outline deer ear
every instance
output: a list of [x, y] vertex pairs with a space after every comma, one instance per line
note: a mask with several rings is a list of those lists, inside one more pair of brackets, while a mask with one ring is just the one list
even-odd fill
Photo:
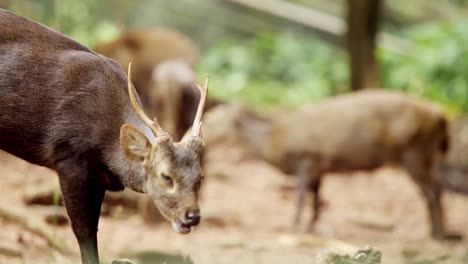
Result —
[[120, 130], [120, 143], [123, 150], [127, 157], [134, 160], [142, 160], [150, 153], [151, 147], [151, 143], [143, 133], [139, 130], [133, 126], [129, 124], [124, 124]]

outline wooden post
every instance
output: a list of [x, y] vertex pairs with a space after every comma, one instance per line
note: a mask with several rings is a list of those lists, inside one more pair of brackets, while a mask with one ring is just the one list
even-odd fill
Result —
[[366, 88], [375, 88], [379, 86], [379, 76], [378, 65], [375, 54], [376, 40], [380, 10], [380, 0], [348, 0], [348, 21], [347, 44], [349, 54], [351, 85], [351, 90], [355, 91]]

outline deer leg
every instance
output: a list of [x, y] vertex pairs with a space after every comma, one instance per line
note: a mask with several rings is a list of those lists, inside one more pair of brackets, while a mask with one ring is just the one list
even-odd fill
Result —
[[457, 233], [448, 232], [444, 227], [442, 201], [441, 202], [442, 194], [442, 182], [438, 181], [440, 178], [438, 174], [440, 173], [438, 165], [433, 165], [431, 172], [432, 180], [429, 185], [424, 187], [427, 191], [424, 191], [428, 210], [431, 223], [431, 234], [434, 239], [461, 240], [463, 236]]
[[297, 177], [297, 195], [296, 208], [294, 220], [292, 225], [292, 229], [295, 230], [300, 223], [301, 218], [305, 203], [305, 197], [308, 185], [310, 180], [309, 173], [311, 165], [311, 161], [308, 159], [303, 159], [299, 161], [296, 173]]
[[431, 225], [431, 234], [433, 238], [439, 240], [448, 238], [453, 239], [458, 239], [459, 235], [450, 235], [445, 233], [443, 218], [443, 212], [441, 202], [441, 194], [442, 192], [440, 184], [437, 180], [439, 178], [433, 173], [437, 173], [436, 169], [434, 169], [430, 162], [425, 161], [415, 153], [406, 153], [404, 163], [407, 170], [420, 189], [423, 195], [428, 213], [429, 218]]
[[320, 197], [319, 193], [320, 193], [321, 178], [320, 175], [313, 175], [311, 183], [310, 189], [312, 193], [313, 197], [312, 206], [312, 216], [307, 229], [308, 231], [312, 231], [314, 227], [316, 222], [318, 221], [320, 214], [320, 210], [321, 204]]
[[424, 196], [426, 205], [428, 211], [429, 217], [431, 224], [431, 233], [433, 238], [440, 240], [445, 238], [445, 234], [443, 224], [443, 219], [441, 201], [441, 192], [440, 187], [433, 183], [431, 184], [420, 184], [420, 187]]
[[71, 221], [72, 228], [79, 245], [81, 256], [82, 264], [99, 264], [99, 258], [97, 240], [97, 232], [101, 206], [105, 191], [98, 183], [91, 179], [86, 166], [82, 167], [78, 167], [76, 163], [72, 165], [68, 161], [67, 164], [59, 164], [57, 170], [59, 173], [61, 187], [67, 212]]

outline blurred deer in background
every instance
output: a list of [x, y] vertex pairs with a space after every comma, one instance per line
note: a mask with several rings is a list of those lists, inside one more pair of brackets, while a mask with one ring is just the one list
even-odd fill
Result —
[[119, 65], [113, 61], [90, 50], [62, 34], [32, 21], [0, 9], [0, 148], [22, 159], [57, 171], [66, 208], [71, 221], [73, 231], [79, 244], [82, 262], [89, 264], [99, 264], [97, 233], [102, 201], [106, 190], [118, 191], [128, 188], [149, 195], [165, 218], [170, 221], [177, 232], [187, 234], [200, 220], [198, 197], [202, 176], [200, 157], [204, 143], [200, 135], [201, 121], [208, 85], [206, 81], [204, 88], [199, 87], [201, 94], [193, 125], [180, 142], [174, 142], [171, 136], [163, 130], [156, 120], [150, 120], [142, 110], [130, 79], [130, 65], [128, 71], [128, 78]]
[[[176, 140], [180, 140], [186, 131], [191, 125], [196, 112], [199, 99], [194, 69], [198, 61], [198, 50], [190, 38], [177, 31], [166, 28], [156, 28], [152, 29], [128, 31], [122, 34], [113, 41], [97, 45], [94, 50], [99, 53], [114, 59], [125, 69], [131, 60], [135, 71], [134, 84], [141, 98], [144, 108], [151, 116], [156, 115], [159, 121], [174, 138]], [[207, 109], [211, 106], [212, 100], [208, 100]]]
[[[359, 170], [370, 170], [387, 165], [398, 165], [406, 170], [422, 192], [428, 211], [431, 224], [432, 236], [438, 239], [456, 237], [446, 234], [443, 222], [443, 210], [441, 204], [441, 180], [437, 170], [444, 158], [448, 148], [448, 121], [440, 109], [434, 104], [395, 92], [370, 90], [327, 99], [320, 103], [306, 106], [296, 111], [281, 114], [269, 119], [235, 107], [233, 111], [237, 111], [238, 118], [235, 126], [240, 132], [241, 141], [249, 148], [250, 152], [268, 161], [285, 172], [298, 174], [298, 192], [297, 207], [294, 219], [294, 226], [298, 225], [303, 208], [306, 192], [310, 191], [314, 198], [312, 206], [313, 216], [308, 225], [311, 230], [320, 215], [319, 192], [323, 175], [328, 172], [349, 172]], [[207, 121], [208, 125], [213, 114], [208, 112]]]
[[398, 165], [405, 169], [420, 189], [425, 199], [431, 224], [432, 236], [438, 239], [445, 238], [441, 200], [441, 184], [437, 170], [448, 149], [448, 123], [443, 113], [435, 105], [399, 94], [385, 91], [366, 91], [337, 97], [313, 106], [307, 106], [296, 112], [279, 117], [273, 125], [270, 138], [270, 146], [265, 153], [268, 160], [289, 172], [294, 169], [299, 178], [299, 190], [296, 215], [294, 221], [296, 225], [299, 221], [301, 212], [304, 205], [304, 196], [308, 186], [314, 198], [313, 205], [314, 214], [310, 223], [310, 229], [320, 216], [319, 193], [322, 175], [330, 171], [368, 170], [387, 165]]

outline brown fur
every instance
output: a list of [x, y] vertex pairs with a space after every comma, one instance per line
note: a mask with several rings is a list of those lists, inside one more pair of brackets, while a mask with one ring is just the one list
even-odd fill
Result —
[[[240, 132], [240, 141], [250, 148], [250, 153], [255, 153], [287, 173], [293, 173], [299, 176], [299, 191], [297, 208], [294, 225], [298, 224], [303, 207], [306, 188], [310, 191], [314, 198], [313, 207], [314, 215], [310, 223], [310, 229], [319, 217], [319, 195], [321, 179], [328, 172], [348, 172], [358, 170], [369, 170], [388, 165], [398, 165], [406, 170], [423, 193], [430, 217], [433, 238], [442, 238], [446, 236], [443, 224], [443, 213], [440, 199], [442, 191], [440, 179], [437, 170], [448, 149], [448, 122], [442, 111], [434, 104], [399, 93], [379, 90], [370, 90], [334, 97], [317, 104], [306, 106], [296, 111], [279, 114], [277, 118], [269, 119], [235, 108], [238, 119], [232, 118], [237, 124], [232, 127]], [[212, 115], [208, 114], [207, 123]]]
[[308, 106], [294, 113], [283, 116], [274, 123], [270, 139], [271, 145], [266, 154], [269, 160], [287, 170], [295, 168], [300, 177], [299, 197], [295, 223], [298, 224], [303, 204], [306, 186], [310, 186], [314, 199], [313, 208], [315, 212], [311, 221], [311, 225], [319, 218], [319, 192], [322, 175], [329, 171], [341, 171], [368, 170], [386, 165], [398, 165], [406, 169], [411, 177], [421, 190], [425, 198], [431, 222], [433, 238], [444, 238], [443, 215], [441, 203], [441, 186], [439, 176], [436, 172], [447, 151], [448, 137], [447, 121], [441, 110], [433, 104], [397, 93], [373, 90], [333, 98], [314, 106]]
[[[106, 190], [120, 190], [127, 187], [139, 192], [147, 192], [165, 217], [184, 233], [199, 222], [197, 199], [202, 173], [199, 162], [203, 143], [199, 137], [193, 137], [175, 144], [168, 135], [156, 137], [132, 109], [127, 91], [127, 78], [120, 66], [113, 61], [90, 50], [60, 33], [39, 24], [0, 9], [0, 148], [29, 162], [48, 167], [57, 171], [68, 214], [71, 220], [73, 230], [79, 244], [83, 263], [99, 263], [97, 240], [97, 230], [101, 204]], [[171, 178], [171, 182], [162, 181], [162, 173]]]

